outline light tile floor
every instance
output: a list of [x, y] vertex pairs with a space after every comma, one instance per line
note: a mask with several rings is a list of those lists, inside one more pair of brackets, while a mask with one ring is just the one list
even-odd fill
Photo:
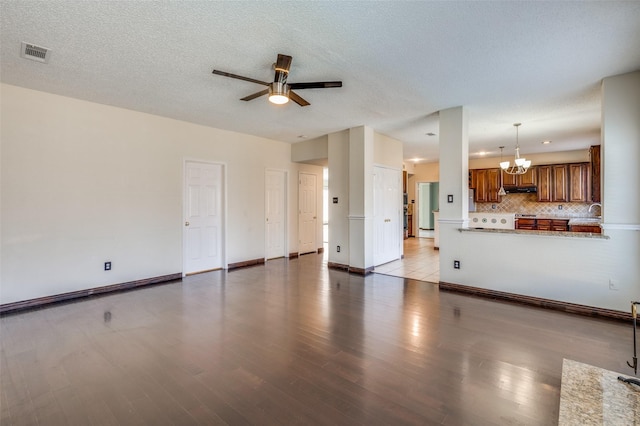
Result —
[[375, 267], [374, 272], [381, 274], [413, 279], [435, 283], [439, 283], [439, 251], [434, 249], [434, 240], [431, 238], [409, 238], [404, 241], [404, 259], [394, 261]]

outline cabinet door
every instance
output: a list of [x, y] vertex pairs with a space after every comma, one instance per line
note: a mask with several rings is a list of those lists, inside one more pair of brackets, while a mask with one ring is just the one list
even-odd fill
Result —
[[568, 229], [568, 220], [556, 219], [555, 219], [551, 221], [551, 229], [554, 231], [567, 231]]
[[551, 198], [553, 202], [566, 202], [569, 200], [568, 191], [568, 168], [566, 164], [562, 164], [560, 165], [553, 165], [551, 170], [552, 174], [552, 180], [551, 178], [552, 186], [552, 198]]
[[600, 170], [601, 166], [601, 156], [600, 145], [590, 146], [591, 174], [591, 196], [590, 198], [592, 202], [601, 202], [601, 174]]
[[550, 219], [537, 219], [536, 224], [537, 231], [538, 230], [550, 231], [551, 229], [551, 224], [552, 220]]
[[498, 193], [500, 186], [500, 169], [487, 169], [487, 185], [488, 183], [487, 192], [487, 198], [489, 202], [500, 202], [501, 198]]
[[487, 187], [488, 189], [487, 180], [487, 169], [483, 169], [479, 170], [474, 170], [475, 174], [475, 202], [488, 202]]
[[551, 202], [551, 166], [537, 166], [537, 174], [538, 188], [537, 193], [539, 202]]
[[569, 164], [569, 202], [581, 202], [586, 203], [590, 201], [589, 170], [589, 163], [582, 163], [578, 164]]
[[516, 220], [516, 229], [533, 230], [537, 229], [536, 228], [536, 219], [524, 218], [519, 218], [517, 219]]
[[537, 183], [537, 179], [536, 167], [530, 167], [525, 174], [519, 175], [518, 176], [518, 186], [535, 186]]
[[517, 186], [518, 182], [517, 181], [518, 175], [511, 175], [503, 172], [502, 175], [502, 182], [503, 186], [507, 187], [510, 186]]

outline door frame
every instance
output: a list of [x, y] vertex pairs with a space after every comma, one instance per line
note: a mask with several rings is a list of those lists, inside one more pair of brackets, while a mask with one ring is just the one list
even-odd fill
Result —
[[184, 226], [187, 209], [187, 195], [186, 190], [187, 174], [187, 163], [196, 163], [212, 165], [218, 165], [222, 167], [222, 194], [221, 198], [223, 204], [221, 210], [222, 217], [221, 238], [222, 241], [221, 248], [222, 269], [228, 269], [227, 256], [227, 207], [228, 203], [227, 196], [227, 163], [184, 157], [182, 167], [182, 196], [181, 217], [180, 226], [182, 229], [181, 238], [182, 236], [182, 276], [186, 277], [186, 257], [185, 253], [186, 249], [186, 226]]
[[[319, 229], [318, 224], [323, 222], [318, 220], [318, 209], [323, 207], [322, 200], [324, 195], [323, 190], [319, 195], [318, 186], [318, 181], [323, 182], [324, 176], [314, 172], [303, 170], [298, 170], [297, 179], [297, 198], [298, 202], [295, 210], [298, 212], [297, 218], [298, 226], [298, 244], [297, 248], [298, 254], [318, 253]], [[302, 233], [302, 229], [300, 205], [300, 199], [301, 176], [303, 174], [310, 175], [315, 177], [315, 189], [314, 187], [315, 195], [315, 216], [316, 224], [314, 230], [314, 239], [315, 243], [312, 251], [302, 253], [301, 246], [301, 241], [300, 237]], [[320, 237], [320, 241], [322, 241], [323, 237]]]
[[[376, 172], [376, 168], [388, 170], [394, 172], [399, 173], [399, 181], [397, 205], [398, 206], [397, 219], [397, 235], [399, 240], [398, 249], [398, 259], [401, 259], [404, 255], [404, 245], [403, 241], [404, 225], [403, 200], [402, 183], [402, 169], [381, 164], [373, 164], [373, 171], [372, 178], [375, 179], [374, 176]], [[375, 182], [374, 184], [373, 189], [373, 202], [375, 205], [376, 191]], [[375, 228], [372, 241], [375, 247], [377, 240]], [[376, 217], [372, 215], [373, 225], [376, 226], [375, 221]], [[373, 264], [377, 263], [375, 258], [373, 260]], [[373, 256], [375, 257], [375, 251]]]
[[[265, 168], [265, 174], [270, 171], [283, 173], [284, 183], [284, 195], [283, 199], [284, 209], [283, 227], [284, 237], [284, 257], [289, 258], [289, 171], [285, 169]], [[266, 187], [264, 191], [265, 196], [264, 203], [265, 210], [264, 211], [265, 222], [264, 231], [265, 238], [264, 247], [264, 258], [265, 262], [268, 261], [267, 255], [268, 253], [267, 226], [266, 228]], [[266, 185], [266, 178], [265, 180], [265, 187]]]

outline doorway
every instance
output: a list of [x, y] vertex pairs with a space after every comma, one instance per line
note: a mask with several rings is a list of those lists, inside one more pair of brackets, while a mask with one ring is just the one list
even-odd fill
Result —
[[224, 224], [224, 214], [225, 210], [223, 202], [226, 189], [224, 164], [193, 161], [184, 161], [184, 189], [183, 210], [185, 220], [183, 230], [183, 275], [198, 273], [218, 269], [225, 268], [223, 249], [225, 235]]
[[287, 219], [286, 215], [287, 209], [287, 175], [286, 171], [278, 170], [265, 170], [265, 227], [266, 259], [274, 259], [286, 256], [286, 239]]
[[300, 238], [299, 245], [299, 254], [303, 254], [317, 251], [317, 176], [314, 174], [300, 172], [299, 175], [299, 234]]
[[439, 182], [418, 182], [416, 191], [418, 204], [418, 232], [415, 234], [419, 237], [433, 238], [433, 234], [435, 226], [433, 211], [439, 209], [439, 203], [438, 199], [439, 195]]

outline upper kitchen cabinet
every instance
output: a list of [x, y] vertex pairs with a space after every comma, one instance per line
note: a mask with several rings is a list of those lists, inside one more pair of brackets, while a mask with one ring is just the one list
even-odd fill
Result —
[[479, 169], [475, 170], [471, 170], [471, 174], [470, 185], [476, 185], [472, 187], [475, 189], [474, 200], [477, 202], [500, 202], [501, 198], [498, 194], [500, 186], [500, 169]]
[[551, 198], [553, 202], [565, 202], [569, 201], [568, 188], [568, 166], [565, 164], [558, 165], [552, 165], [551, 173], [552, 175], [552, 196]]
[[587, 203], [591, 201], [590, 163], [581, 163], [577, 164], [569, 164], [569, 202], [580, 202]]
[[589, 202], [590, 198], [590, 169], [588, 163], [543, 165], [537, 167], [537, 193], [539, 202]]
[[591, 146], [589, 152], [590, 156], [591, 180], [591, 202], [601, 202], [601, 155], [600, 144], [595, 146]]
[[551, 175], [551, 166], [546, 165], [544, 166], [537, 166], [537, 178], [538, 184], [537, 193], [539, 202], [552, 202], [551, 188], [552, 190]]
[[502, 173], [502, 183], [504, 187], [521, 187], [536, 186], [537, 182], [537, 178], [536, 167], [530, 167], [525, 174], [517, 175], [511, 175], [506, 173]]

